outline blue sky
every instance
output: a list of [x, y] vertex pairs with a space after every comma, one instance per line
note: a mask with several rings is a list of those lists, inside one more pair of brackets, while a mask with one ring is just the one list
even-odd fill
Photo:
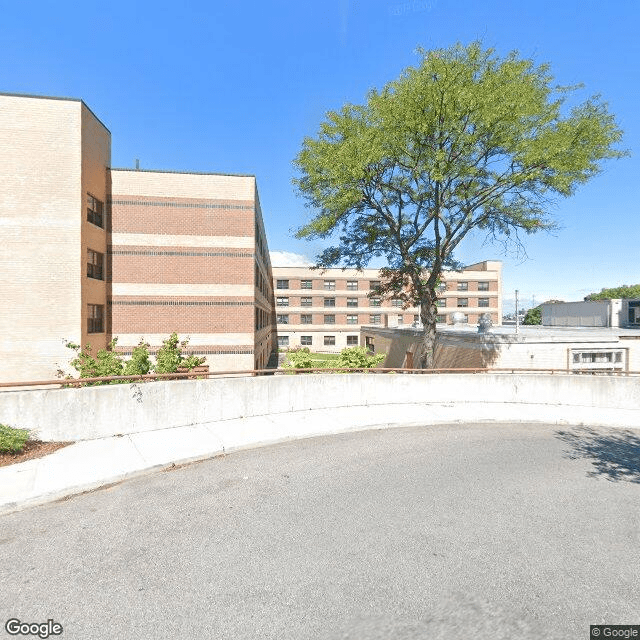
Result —
[[114, 167], [132, 167], [138, 157], [142, 168], [256, 174], [269, 243], [276, 265], [301, 256], [312, 258], [322, 246], [293, 239], [290, 230], [304, 222], [310, 213], [292, 187], [293, 161], [305, 135], [314, 135], [326, 112], [349, 102], [362, 103], [368, 90], [396, 78], [404, 68], [417, 62], [416, 47], [435, 48], [478, 39], [502, 53], [515, 49], [539, 62], [549, 62], [558, 84], [584, 83], [579, 100], [600, 92], [625, 132], [624, 145], [633, 155], [607, 164], [603, 173], [569, 199], [559, 202], [552, 212], [562, 228], [556, 233], [526, 237], [527, 259], [505, 255], [500, 245], [484, 245], [482, 236], [471, 236], [459, 249], [457, 259], [469, 263], [485, 259], [503, 259], [505, 310], [517, 287], [525, 306], [551, 298], [576, 300], [603, 287], [640, 282], [639, 166], [640, 40], [640, 4], [632, 0], [601, 1], [431, 0], [307, 0], [140, 2], [0, 1], [0, 91], [82, 98], [112, 132], [112, 162]]

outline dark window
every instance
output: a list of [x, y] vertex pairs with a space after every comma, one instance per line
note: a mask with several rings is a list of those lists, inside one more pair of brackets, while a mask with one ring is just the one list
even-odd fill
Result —
[[327, 290], [335, 290], [335, 280], [324, 280], [324, 289]]
[[288, 307], [289, 305], [289, 298], [287, 297], [277, 297], [276, 302], [277, 306], [281, 306]]
[[289, 345], [289, 336], [278, 336], [278, 346], [281, 347], [288, 347]]
[[370, 281], [369, 283], [370, 289], [371, 291], [375, 291], [379, 290], [381, 285], [381, 281], [375, 280], [377, 281]]
[[369, 320], [370, 324], [380, 324], [381, 322], [381, 315], [379, 314], [373, 314], [369, 316]]
[[347, 346], [358, 346], [359, 342], [359, 336], [357, 335], [347, 335]]
[[289, 322], [289, 315], [287, 314], [278, 314], [277, 317], [277, 323], [280, 324], [288, 324]]
[[104, 333], [104, 306], [102, 305], [88, 304], [88, 333]]
[[305, 307], [311, 307], [312, 305], [312, 298], [310, 297], [301, 297], [300, 304], [300, 306]]
[[461, 281], [457, 283], [457, 290], [460, 291], [468, 291], [468, 282], [465, 282]]
[[445, 299], [439, 298], [436, 301], [436, 306], [438, 307], [442, 307], [446, 306], [446, 302]]
[[324, 345], [327, 346], [334, 346], [335, 344], [335, 336], [331, 335], [329, 336], [324, 336]]
[[358, 290], [358, 281], [356, 280], [348, 280], [347, 283], [347, 290], [353, 291]]
[[312, 314], [301, 314], [300, 318], [301, 324], [312, 324]]
[[324, 300], [324, 307], [335, 307], [336, 305], [336, 299], [333, 297], [325, 297]]
[[349, 324], [358, 324], [358, 315], [347, 315], [346, 319], [346, 323]]
[[277, 282], [277, 289], [289, 289], [289, 280], [287, 279], [278, 279]]
[[347, 307], [357, 308], [358, 306], [358, 299], [356, 298], [347, 298]]
[[479, 298], [478, 301], [478, 307], [489, 307], [489, 298]]
[[312, 289], [312, 280], [301, 280], [301, 289]]
[[381, 299], [379, 298], [371, 298], [370, 301], [370, 306], [373, 307], [380, 307], [381, 305]]
[[104, 226], [104, 204], [100, 200], [89, 194], [87, 194], [87, 220], [97, 226], [103, 228]]
[[468, 299], [469, 298], [458, 298], [457, 301], [457, 307], [467, 307], [469, 306]]
[[93, 279], [104, 280], [103, 268], [104, 260], [104, 254], [96, 252], [88, 248], [87, 275], [88, 277]]
[[301, 336], [301, 345], [304, 346], [311, 346], [313, 342], [312, 340], [312, 336]]
[[335, 324], [336, 318], [335, 314], [327, 314], [325, 315], [324, 316], [324, 323], [327, 324]]
[[403, 301], [400, 299], [395, 298], [391, 300], [391, 303], [392, 307], [400, 308], [403, 304]]
[[489, 291], [489, 282], [480, 281], [479, 283], [478, 281], [478, 291]]
[[446, 322], [445, 317], [444, 315], [436, 315], [436, 323], [444, 323]]

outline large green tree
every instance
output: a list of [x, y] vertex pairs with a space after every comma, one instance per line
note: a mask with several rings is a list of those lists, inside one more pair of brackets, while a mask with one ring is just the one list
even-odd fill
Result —
[[465, 236], [477, 228], [492, 238], [520, 243], [520, 232], [530, 233], [552, 228], [555, 223], [546, 215], [550, 203], [557, 197], [566, 197], [599, 172], [602, 160], [625, 155], [615, 147], [623, 135], [606, 106], [596, 96], [568, 110], [565, 100], [577, 88], [555, 87], [547, 65], [537, 65], [514, 52], [502, 58], [477, 43], [445, 49], [420, 52], [420, 65], [406, 69], [397, 80], [369, 93], [364, 105], [347, 104], [338, 111], [328, 112], [315, 138], [306, 138], [294, 163], [299, 173], [293, 182], [314, 212], [309, 222], [298, 230], [297, 237], [330, 240], [331, 245], [316, 258], [317, 267], [344, 266], [363, 268], [375, 257], [385, 257], [390, 268], [381, 270], [383, 294], [404, 299], [405, 306], [418, 305], [425, 331], [419, 366], [433, 367], [438, 288], [443, 269], [457, 266], [453, 252]]
[[614, 299], [627, 299], [640, 298], [640, 283], [635, 285], [623, 285], [619, 287], [611, 288], [604, 288], [598, 293], [591, 293], [583, 299], [586, 301], [592, 301]]

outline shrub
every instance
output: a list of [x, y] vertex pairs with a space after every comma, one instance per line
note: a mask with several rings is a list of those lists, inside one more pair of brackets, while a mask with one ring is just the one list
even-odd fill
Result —
[[126, 362], [124, 368], [124, 375], [145, 375], [149, 373], [151, 369], [151, 362], [148, 349], [150, 345], [142, 340], [133, 350], [131, 359]]
[[174, 373], [180, 367], [191, 369], [204, 363], [206, 358], [193, 355], [186, 357], [182, 357], [182, 349], [188, 345], [188, 339], [181, 342], [178, 337], [177, 333], [173, 332], [168, 339], [163, 341], [163, 345], [159, 350], [156, 357], [156, 365], [154, 369], [155, 373]]
[[284, 368], [301, 369], [305, 369], [318, 368], [322, 366], [322, 364], [317, 362], [312, 359], [312, 355], [309, 349], [305, 347], [298, 348], [292, 348], [287, 353], [287, 359], [283, 365]]
[[[107, 349], [100, 349], [97, 353], [95, 359], [91, 354], [92, 347], [89, 343], [81, 349], [80, 346], [73, 343], [67, 343], [67, 347], [73, 350], [77, 353], [77, 357], [72, 360], [70, 364], [74, 368], [79, 372], [81, 378], [88, 378], [124, 375], [124, 365], [122, 357], [117, 354], [114, 350], [118, 338], [114, 338], [109, 344]], [[107, 384], [116, 384], [122, 381], [112, 381], [110, 382], [103, 382], [87, 383], [88, 385]]]
[[344, 368], [353, 368], [357, 369], [372, 368], [384, 360], [386, 356], [383, 354], [368, 355], [366, 347], [354, 347], [342, 349], [335, 367]]
[[22, 450], [29, 437], [28, 430], [14, 428], [0, 424], [0, 453], [20, 453]]

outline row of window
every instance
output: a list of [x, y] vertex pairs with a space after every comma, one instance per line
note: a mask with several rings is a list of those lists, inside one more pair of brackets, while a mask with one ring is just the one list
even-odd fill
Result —
[[[335, 279], [325, 279], [323, 282], [323, 289], [332, 291], [336, 289], [336, 283]], [[281, 290], [290, 288], [290, 279], [277, 279], [276, 288]], [[313, 279], [304, 279], [300, 281], [300, 289], [313, 289]], [[348, 280], [346, 289], [354, 291], [359, 289], [359, 282], [356, 280]], [[369, 281], [369, 290], [375, 291], [380, 288], [381, 282], [378, 280]]]
[[[299, 324], [326, 324], [336, 324], [336, 314], [324, 314], [322, 317], [322, 322], [313, 322], [313, 314], [300, 314]], [[290, 322], [290, 314], [277, 314], [276, 320], [278, 325], [296, 324], [292, 319]], [[360, 316], [356, 314], [346, 314], [346, 324], [355, 325], [362, 324], [359, 320]], [[382, 314], [370, 314], [368, 317], [368, 324], [381, 324], [382, 318]], [[404, 325], [404, 315], [398, 314], [396, 320], [396, 325]], [[444, 315], [436, 315], [436, 323], [444, 323], [446, 320]], [[419, 322], [419, 315], [415, 314], [413, 316], [414, 322]], [[465, 315], [465, 321], [469, 317]]]
[[[456, 303], [456, 307], [465, 307], [474, 306], [473, 299], [465, 298], [457, 298]], [[279, 307], [286, 307], [290, 306], [290, 298], [286, 296], [277, 296], [275, 304]], [[336, 297], [323, 297], [323, 306], [327, 308], [336, 306]], [[301, 297], [299, 306], [304, 307], [313, 307], [313, 297]], [[347, 298], [346, 299], [346, 307], [351, 308], [357, 308], [359, 305], [359, 298]], [[476, 307], [490, 307], [490, 298], [478, 298]], [[369, 307], [382, 307], [382, 302], [381, 298], [369, 298]], [[393, 307], [398, 308], [402, 308], [402, 301], [394, 298], [391, 302]], [[442, 307], [446, 306], [446, 301], [443, 299], [438, 299], [437, 306]]]
[[[277, 279], [276, 288], [280, 290], [290, 289], [290, 279]], [[331, 291], [336, 290], [336, 281], [333, 279], [325, 279], [323, 282], [323, 289]], [[455, 285], [455, 290], [462, 291], [469, 291], [469, 281], [457, 281], [459, 282], [450, 284]], [[346, 290], [354, 291], [359, 289], [359, 280], [347, 280]], [[313, 280], [309, 279], [304, 279], [300, 281], [300, 289], [313, 289]], [[477, 283], [478, 286], [477, 291], [489, 291], [489, 281], [481, 281]], [[382, 284], [379, 280], [369, 281], [369, 290], [374, 291], [378, 290]], [[446, 284], [440, 285], [440, 290], [446, 290]]]
[[[336, 335], [326, 335], [322, 337], [324, 346], [335, 346], [336, 342]], [[347, 346], [358, 346], [359, 342], [359, 335], [346, 335], [346, 342]], [[308, 335], [306, 336], [300, 336], [300, 342], [301, 346], [313, 346], [313, 336]], [[283, 335], [285, 336], [278, 336], [278, 347], [289, 347], [289, 336]]]

